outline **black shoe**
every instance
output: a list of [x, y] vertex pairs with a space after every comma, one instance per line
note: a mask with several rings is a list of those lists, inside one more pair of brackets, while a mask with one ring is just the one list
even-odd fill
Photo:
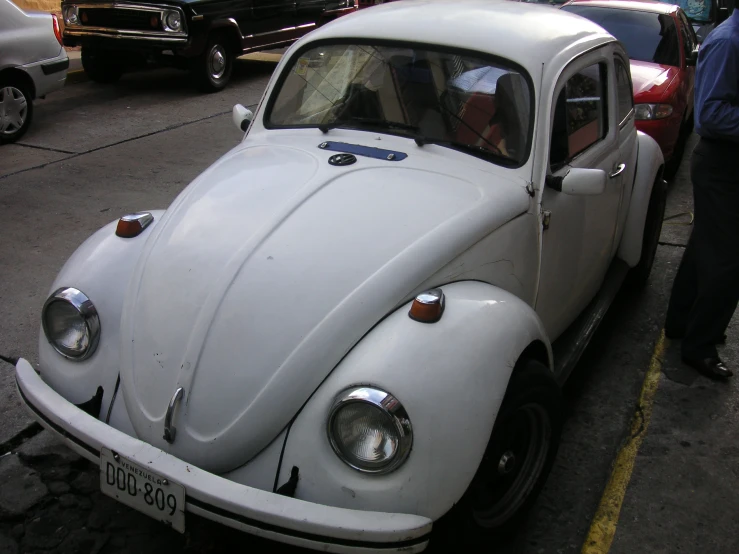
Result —
[[683, 363], [695, 369], [705, 376], [715, 380], [725, 380], [733, 376], [733, 372], [718, 358], [707, 358], [699, 360], [694, 360], [683, 357], [682, 359]]
[[666, 327], [665, 327], [664, 331], [665, 335], [666, 338], [676, 340], [681, 340], [683, 337], [684, 339], [685, 331], [671, 330]]

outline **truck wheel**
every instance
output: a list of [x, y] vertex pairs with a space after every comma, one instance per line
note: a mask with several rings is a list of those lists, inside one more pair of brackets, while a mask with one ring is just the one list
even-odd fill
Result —
[[10, 143], [19, 139], [27, 130], [31, 123], [33, 112], [32, 94], [29, 87], [20, 80], [8, 77], [0, 79], [0, 144]]
[[191, 71], [195, 83], [201, 91], [210, 93], [223, 90], [229, 82], [233, 68], [233, 55], [223, 35], [210, 36], [204, 52], [193, 60]]
[[496, 420], [484, 457], [476, 474], [461, 500], [435, 526], [433, 543], [453, 547], [453, 551], [475, 552], [488, 550], [495, 540], [516, 530], [533, 504], [544, 484], [553, 464], [558, 448], [563, 420], [562, 397], [560, 389], [549, 370], [541, 363], [534, 361], [523, 361], [513, 374]]
[[667, 183], [659, 176], [652, 189], [645, 224], [642, 245], [642, 253], [639, 263], [628, 272], [626, 286], [634, 290], [642, 289], [646, 284], [650, 275], [659, 243], [666, 206]]
[[92, 49], [83, 46], [81, 54], [81, 62], [86, 75], [93, 81], [98, 83], [105, 84], [113, 83], [120, 79], [123, 73], [123, 63], [113, 55], [104, 51]]

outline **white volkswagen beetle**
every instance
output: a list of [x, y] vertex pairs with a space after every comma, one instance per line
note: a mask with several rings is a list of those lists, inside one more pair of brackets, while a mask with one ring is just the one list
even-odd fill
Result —
[[628, 56], [612, 36], [583, 18], [537, 5], [486, 0], [408, 1], [388, 4], [347, 16], [310, 34], [288, 50], [268, 86], [255, 117], [239, 105], [233, 113], [248, 129], [242, 142], [191, 183], [166, 210], [130, 214], [96, 232], [70, 258], [51, 287], [39, 343], [40, 376], [23, 358], [16, 363], [18, 390], [38, 420], [99, 466], [102, 491], [183, 531], [188, 512], [279, 541], [332, 552], [421, 552], [438, 530], [464, 552], [518, 523], [542, 486], [555, 455], [562, 422], [561, 386], [624, 278], [644, 283], [653, 262], [664, 210], [663, 160], [656, 142], [635, 130]]

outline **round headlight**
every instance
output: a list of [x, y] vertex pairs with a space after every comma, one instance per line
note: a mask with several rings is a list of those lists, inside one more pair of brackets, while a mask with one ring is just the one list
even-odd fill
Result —
[[99, 341], [100, 325], [98, 314], [90, 299], [82, 292], [74, 288], [60, 288], [47, 299], [42, 312], [42, 325], [47, 339], [55, 350], [63, 356], [75, 360], [82, 360], [88, 358], [95, 350]]
[[78, 10], [77, 6], [66, 6], [62, 8], [63, 10], [63, 17], [66, 25], [76, 25], [79, 23]]
[[406, 411], [397, 399], [387, 392], [371, 387], [356, 387], [345, 391], [336, 398], [330, 413], [328, 423], [328, 435], [331, 446], [342, 461], [357, 470], [369, 473], [387, 473], [394, 470], [404, 462], [410, 451], [412, 444], [412, 427]]
[[180, 13], [176, 11], [170, 11], [166, 13], [164, 20], [165, 26], [168, 30], [175, 31], [180, 31], [182, 27], [182, 23]]

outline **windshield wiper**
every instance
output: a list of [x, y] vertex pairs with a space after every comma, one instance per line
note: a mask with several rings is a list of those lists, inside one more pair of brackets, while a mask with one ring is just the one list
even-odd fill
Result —
[[450, 140], [429, 138], [425, 137], [415, 137], [416, 143], [420, 146], [427, 144], [431, 144], [438, 145], [461, 151], [481, 158], [496, 162], [502, 162], [508, 165], [513, 164], [517, 161], [499, 152], [495, 152], [483, 146], [474, 145]]
[[415, 134], [419, 132], [419, 128], [414, 125], [398, 122], [361, 117], [353, 117], [343, 120], [337, 120], [330, 123], [318, 125], [318, 129], [324, 134], [332, 129], [342, 127], [355, 127], [360, 124], [377, 128], [409, 131]]

